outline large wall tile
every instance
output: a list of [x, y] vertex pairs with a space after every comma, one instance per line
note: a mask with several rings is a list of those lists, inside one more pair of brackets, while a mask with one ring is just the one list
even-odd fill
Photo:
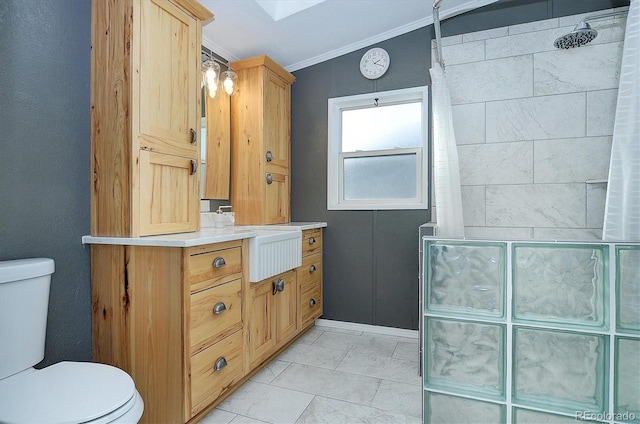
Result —
[[575, 93], [554, 96], [534, 97], [492, 102], [487, 103], [487, 142], [494, 142], [559, 138], [580, 137], [585, 136], [586, 102], [586, 93]]
[[464, 226], [485, 226], [485, 186], [462, 186], [461, 188], [463, 211]]
[[555, 28], [529, 33], [518, 34], [507, 37], [497, 38], [486, 41], [486, 53], [487, 59], [491, 59], [522, 55], [557, 50], [553, 44], [554, 40], [560, 36], [568, 32], [566, 28], [559, 28]]
[[461, 105], [452, 106], [452, 110], [454, 129], [457, 145], [485, 143], [486, 125], [485, 103], [473, 103]]
[[617, 103], [618, 89], [611, 89], [609, 90], [592, 91], [587, 93], [587, 136], [612, 135], [615, 121], [615, 112]]
[[534, 54], [534, 95], [543, 95], [618, 88], [621, 63], [622, 42], [616, 42], [599, 45], [595, 44], [572, 49], [564, 49]]
[[500, 227], [469, 227], [465, 226], [465, 238], [470, 239], [502, 240], [529, 240], [533, 238], [533, 228]]
[[445, 65], [450, 65], [481, 61], [485, 60], [485, 41], [475, 41], [473, 42], [469, 42], [442, 47], [442, 54], [445, 61]]
[[518, 34], [540, 31], [555, 28], [559, 26], [557, 18], [556, 18], [526, 23], [516, 25], [512, 25], [508, 27], [509, 35], [512, 36]]
[[452, 103], [453, 105], [486, 101], [509, 99], [532, 96], [533, 92], [533, 56], [519, 56], [501, 59], [448, 66], [447, 73]]
[[584, 228], [586, 224], [586, 196], [585, 183], [580, 184], [549, 184], [488, 186], [486, 190], [486, 220], [488, 226], [507, 227], [551, 227]]
[[581, 241], [602, 240], [602, 228], [571, 229], [556, 228], [535, 228], [533, 238], [537, 240], [572, 241], [570, 240]]
[[513, 143], [496, 143], [458, 146], [459, 159], [460, 163], [461, 185], [505, 184], [525, 184], [533, 182], [533, 142], [515, 142]]
[[470, 33], [463, 34], [463, 42], [468, 42], [482, 40], [490, 39], [499, 37], [503, 37], [508, 35], [508, 27], [502, 27], [500, 28], [496, 28], [482, 31], [478, 31]]
[[598, 183], [594, 184], [587, 184], [587, 222], [586, 224], [588, 228], [603, 228], [605, 209], [607, 183]]
[[585, 138], [547, 140], [539, 140], [534, 142], [534, 183], [548, 183], [583, 182], [588, 180], [607, 179], [609, 164], [604, 158], [610, 157], [611, 147], [611, 137], [589, 137]]

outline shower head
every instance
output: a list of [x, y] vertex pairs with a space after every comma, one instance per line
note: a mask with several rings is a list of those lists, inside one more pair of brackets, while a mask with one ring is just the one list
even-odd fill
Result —
[[573, 31], [565, 35], [558, 38], [554, 41], [554, 46], [558, 48], [569, 49], [567, 48], [579, 47], [588, 43], [595, 39], [598, 34], [596, 30], [592, 29], [588, 23], [584, 21], [579, 22]]

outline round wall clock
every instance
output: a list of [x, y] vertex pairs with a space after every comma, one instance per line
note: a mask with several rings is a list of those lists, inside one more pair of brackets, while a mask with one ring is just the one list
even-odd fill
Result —
[[363, 56], [360, 62], [360, 70], [363, 76], [369, 79], [376, 79], [385, 74], [389, 67], [390, 63], [390, 58], [388, 52], [378, 46], [367, 51]]

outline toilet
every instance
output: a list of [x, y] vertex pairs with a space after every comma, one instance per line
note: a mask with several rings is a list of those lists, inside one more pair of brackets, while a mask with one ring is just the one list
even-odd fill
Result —
[[61, 362], [38, 370], [32, 367], [44, 358], [45, 335], [51, 275], [55, 268], [53, 259], [33, 258], [7, 261], [0, 261], [0, 423], [19, 424], [137, 423], [142, 416], [144, 405], [131, 377], [120, 369], [109, 365], [87, 362]]

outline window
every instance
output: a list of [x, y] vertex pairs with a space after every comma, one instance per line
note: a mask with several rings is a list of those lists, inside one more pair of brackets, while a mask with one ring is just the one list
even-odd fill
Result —
[[427, 100], [427, 86], [329, 99], [328, 104], [329, 119], [328, 164], [328, 210], [428, 209], [427, 180], [427, 127], [428, 123]]

